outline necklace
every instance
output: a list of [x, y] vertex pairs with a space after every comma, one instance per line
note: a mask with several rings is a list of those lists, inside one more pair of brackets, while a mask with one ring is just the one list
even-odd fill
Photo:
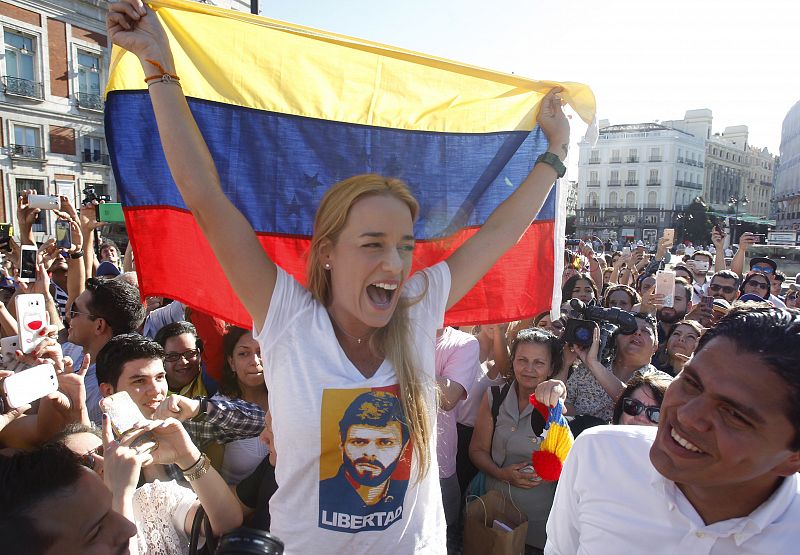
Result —
[[369, 331], [367, 334], [362, 337], [358, 337], [350, 334], [343, 328], [333, 316], [329, 311], [328, 313], [330, 318], [335, 327], [345, 335], [349, 338], [354, 341], [359, 345], [366, 339], [370, 337], [374, 331], [374, 329]]

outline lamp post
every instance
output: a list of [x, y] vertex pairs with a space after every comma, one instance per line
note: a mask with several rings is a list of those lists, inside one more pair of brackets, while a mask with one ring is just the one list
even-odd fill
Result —
[[739, 209], [740, 206], [744, 207], [748, 204], [749, 200], [746, 195], [740, 198], [737, 196], [733, 195], [729, 198], [728, 205], [729, 207], [734, 209], [734, 218], [736, 222], [732, 232], [731, 241], [731, 245], [736, 244], [737, 241], [736, 230], [741, 225], [738, 219]]

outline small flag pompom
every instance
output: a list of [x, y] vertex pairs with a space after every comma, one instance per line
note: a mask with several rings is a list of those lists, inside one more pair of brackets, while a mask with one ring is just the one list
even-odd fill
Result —
[[563, 414], [564, 410], [563, 401], [559, 400], [556, 406], [549, 408], [535, 399], [535, 395], [530, 395], [530, 401], [535, 410], [539, 411], [546, 419], [545, 427], [546, 435], [538, 451], [534, 451], [532, 455], [532, 464], [537, 475], [545, 480], [552, 481], [558, 480], [565, 459], [574, 442], [572, 434], [567, 421]]

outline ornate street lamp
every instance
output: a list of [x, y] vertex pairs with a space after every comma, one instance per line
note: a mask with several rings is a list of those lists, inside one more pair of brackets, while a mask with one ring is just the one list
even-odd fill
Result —
[[741, 224], [738, 219], [739, 209], [740, 206], [744, 207], [748, 204], [749, 200], [746, 195], [740, 198], [737, 196], [733, 195], [729, 198], [728, 205], [729, 207], [734, 209], [734, 218], [736, 222], [735, 225], [737, 227], [732, 227], [732, 231], [731, 244], [736, 244], [738, 240], [736, 233], [737, 228], [740, 228]]

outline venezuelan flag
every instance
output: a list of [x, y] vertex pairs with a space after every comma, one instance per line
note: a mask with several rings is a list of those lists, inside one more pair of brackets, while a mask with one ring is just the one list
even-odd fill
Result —
[[[301, 281], [316, 207], [328, 186], [351, 175], [372, 172], [401, 178], [410, 185], [422, 207], [416, 229], [415, 268], [424, 267], [441, 260], [478, 229], [492, 211], [524, 179], [548, 144], [535, 122], [540, 99], [556, 84], [565, 87], [564, 96], [587, 123], [594, 118], [594, 98], [589, 88], [581, 84], [533, 81], [379, 44], [184, 0], [163, 0], [150, 2], [168, 32], [183, 90], [217, 166], [224, 190], [249, 220], [272, 259]], [[114, 47], [106, 96], [106, 136], [144, 295], [164, 295], [235, 323], [250, 326], [249, 320], [177, 190], [164, 157], [141, 66], [134, 55]], [[534, 314], [551, 306], [562, 234], [557, 234], [556, 188], [524, 237], [447, 316], [450, 323], [505, 321]]]

